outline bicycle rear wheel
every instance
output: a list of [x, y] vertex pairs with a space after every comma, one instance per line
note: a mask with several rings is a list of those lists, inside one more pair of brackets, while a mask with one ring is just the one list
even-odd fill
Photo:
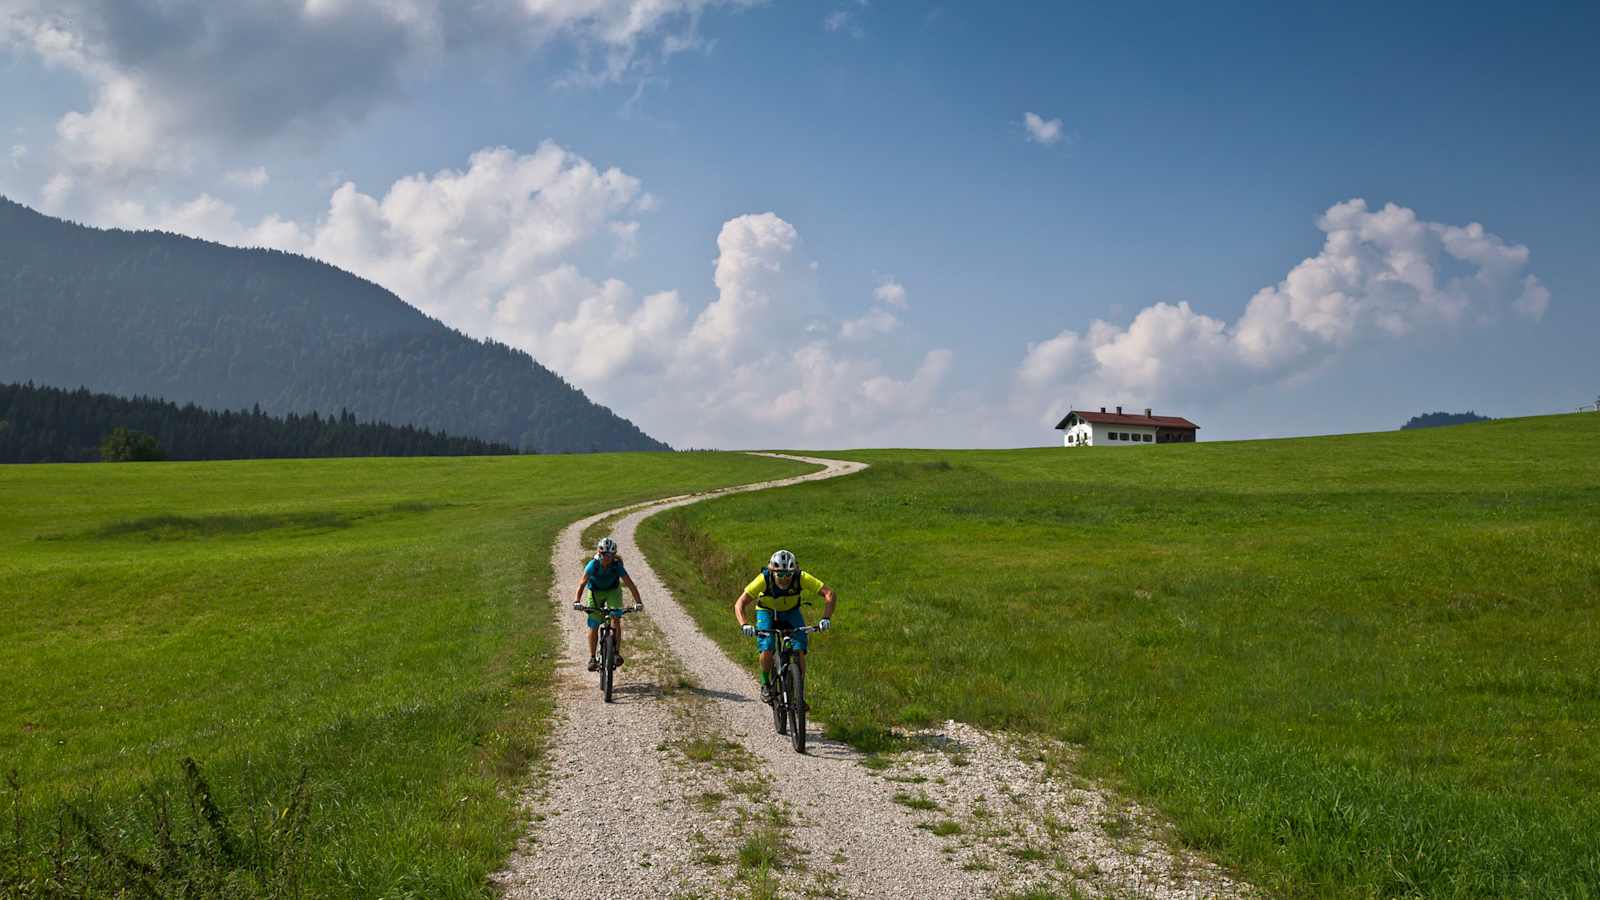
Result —
[[601, 679], [601, 685], [605, 702], [609, 703], [613, 701], [613, 691], [615, 656], [615, 634], [608, 628], [602, 635], [602, 643], [600, 667]]
[[806, 750], [806, 715], [804, 695], [804, 670], [798, 666], [791, 666], [788, 675], [787, 699], [790, 735], [793, 748], [797, 753], [805, 754]]

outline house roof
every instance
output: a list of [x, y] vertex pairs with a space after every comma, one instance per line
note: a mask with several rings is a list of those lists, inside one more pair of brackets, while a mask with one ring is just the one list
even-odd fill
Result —
[[1058, 430], [1066, 429], [1068, 420], [1075, 414], [1084, 421], [1095, 424], [1150, 426], [1191, 430], [1198, 430], [1199, 426], [1183, 417], [1109, 413], [1080, 410], [1072, 410], [1054, 427]]

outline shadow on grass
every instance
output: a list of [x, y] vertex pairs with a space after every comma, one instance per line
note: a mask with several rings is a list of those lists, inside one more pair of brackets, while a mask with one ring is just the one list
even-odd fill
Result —
[[94, 540], [110, 540], [126, 538], [142, 538], [151, 541], [190, 540], [208, 538], [237, 536], [279, 529], [291, 529], [307, 531], [328, 531], [349, 528], [354, 524], [356, 516], [328, 511], [314, 511], [294, 514], [234, 514], [199, 516], [162, 515], [112, 522], [86, 534], [86, 538]]
[[256, 513], [220, 514], [193, 516], [166, 514], [114, 521], [86, 532], [72, 535], [40, 535], [41, 540], [85, 539], [90, 540], [142, 539], [153, 542], [235, 537], [275, 530], [290, 530], [317, 533], [348, 529], [364, 518], [422, 514], [447, 507], [452, 504], [423, 501], [400, 501], [378, 512], [342, 512], [319, 510], [294, 513]]

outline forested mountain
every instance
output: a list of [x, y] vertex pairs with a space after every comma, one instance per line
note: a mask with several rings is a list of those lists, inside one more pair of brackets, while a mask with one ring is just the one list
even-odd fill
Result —
[[1413, 417], [1401, 426], [1401, 430], [1461, 424], [1483, 421], [1491, 421], [1490, 417], [1481, 416], [1471, 411], [1464, 413], [1450, 413], [1438, 411]]
[[280, 251], [239, 249], [166, 233], [94, 229], [51, 218], [0, 197], [0, 382], [28, 381], [128, 395], [150, 395], [215, 409], [259, 408], [271, 414], [348, 411], [361, 419], [416, 426], [508, 444], [522, 451], [553, 452], [668, 449], [521, 352], [498, 343], [478, 341], [443, 325], [376, 285], [324, 263]]
[[145, 397], [125, 398], [80, 389], [73, 391], [27, 384], [0, 384], [0, 463], [96, 461], [107, 457], [102, 448], [119, 430], [151, 436], [160, 458], [190, 460], [364, 456], [415, 456], [494, 455], [514, 453], [510, 446], [435, 433], [414, 427], [360, 422], [348, 410], [332, 416], [290, 414], [284, 418], [268, 416], [259, 409], [217, 412]]

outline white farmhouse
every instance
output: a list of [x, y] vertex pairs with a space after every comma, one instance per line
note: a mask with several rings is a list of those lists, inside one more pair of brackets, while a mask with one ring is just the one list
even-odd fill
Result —
[[1112, 413], [1101, 407], [1098, 413], [1084, 410], [1071, 410], [1055, 428], [1065, 432], [1063, 442], [1065, 447], [1098, 446], [1128, 446], [1163, 443], [1194, 442], [1199, 426], [1182, 417], [1156, 416], [1147, 407], [1142, 415], [1124, 413], [1120, 405]]

